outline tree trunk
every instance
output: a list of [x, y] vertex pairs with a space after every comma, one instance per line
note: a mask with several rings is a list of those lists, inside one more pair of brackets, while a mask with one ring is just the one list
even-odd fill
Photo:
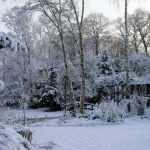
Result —
[[29, 78], [29, 82], [28, 80], [29, 84], [28, 82], [29, 86], [29, 94], [28, 92], [30, 99], [32, 95], [32, 75], [31, 62], [31, 47], [30, 49], [26, 41], [27, 40], [25, 40], [28, 52], [28, 64]]
[[64, 36], [62, 24], [62, 11], [61, 13], [62, 9], [62, 2], [63, 1], [59, 0], [59, 10], [60, 10], [59, 14], [59, 18], [58, 25], [59, 25], [57, 29], [58, 29], [61, 42], [62, 49], [64, 58], [65, 71], [65, 75], [64, 80], [65, 80], [64, 91], [65, 107], [65, 113], [66, 115], [67, 107], [67, 92], [68, 90], [71, 91], [71, 89], [69, 75], [69, 70], [68, 66], [67, 55], [64, 42]]
[[129, 75], [128, 60], [128, 0], [125, 0], [125, 59], [124, 57], [125, 61], [125, 65], [126, 77], [126, 85], [125, 90], [126, 94], [125, 94], [127, 98], [129, 95], [128, 89]]
[[126, 82], [128, 85], [129, 76], [128, 63], [128, 0], [125, 0], [125, 57], [126, 63], [125, 61], [126, 65], [125, 63], [126, 67]]
[[138, 55], [139, 52], [137, 43], [137, 39], [135, 35], [134, 35], [133, 39], [134, 37], [134, 45], [135, 51]]
[[139, 29], [139, 31], [143, 44], [145, 51], [146, 56], [150, 56], [148, 54], [148, 50], [146, 42], [143, 34], [142, 33], [141, 29]]
[[81, 71], [81, 89], [80, 104], [80, 113], [82, 113], [83, 115], [84, 111], [84, 107], [85, 95], [85, 71], [84, 60], [84, 56], [83, 41], [82, 33], [81, 28], [79, 32], [80, 46], [80, 59], [81, 63], [80, 61]]
[[97, 57], [99, 53], [99, 36], [97, 32], [96, 35], [95, 40], [95, 44], [96, 48], [95, 46], [96, 50], [95, 48], [96, 52], [95, 51], [96, 55]]
[[80, 93], [81, 91], [80, 96], [80, 113], [82, 114], [84, 113], [84, 109], [85, 93], [85, 73], [84, 58], [84, 54], [83, 41], [82, 28], [83, 24], [84, 12], [84, 0], [82, 0], [82, 7], [81, 20], [79, 19], [79, 15], [77, 9], [75, 5], [74, 0], [71, 0], [71, 4], [73, 8], [76, 19], [76, 21], [78, 29], [79, 38], [80, 54], [80, 60], [81, 76], [81, 89]]
[[64, 85], [65, 83], [64, 88], [64, 93], [65, 107], [65, 114], [67, 110], [66, 106], [67, 108], [67, 92], [69, 80], [69, 73], [68, 68], [67, 57], [64, 43], [64, 39], [62, 31], [59, 32], [59, 33], [61, 41], [61, 45], [62, 47], [64, 60], [65, 70], [65, 74], [64, 81], [65, 79], [64, 83], [65, 81]]
[[135, 51], [138, 55], [139, 52], [137, 40], [137, 33], [135, 25], [133, 28], [134, 28], [134, 35], [133, 33], [134, 45]]

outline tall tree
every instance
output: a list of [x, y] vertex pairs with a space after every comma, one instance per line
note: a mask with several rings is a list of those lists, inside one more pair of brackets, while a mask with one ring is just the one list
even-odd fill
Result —
[[150, 41], [149, 43], [150, 39], [150, 33], [149, 35], [150, 29], [150, 16], [149, 12], [138, 9], [137, 9], [133, 15], [132, 18], [134, 22], [136, 28], [139, 33], [144, 49], [145, 53], [146, 56], [150, 55], [148, 53], [148, 48], [150, 44], [149, 45]]
[[[58, 32], [60, 38], [62, 51], [63, 51], [64, 63], [65, 68], [64, 85], [65, 83], [64, 88], [64, 95], [65, 105], [67, 102], [67, 92], [68, 88], [70, 88], [69, 71], [68, 67], [67, 54], [65, 46], [64, 37], [64, 18], [63, 18], [65, 11], [65, 6], [64, 8], [65, 1], [61, 0], [56, 1], [48, 0], [40, 0], [40, 5], [42, 9], [42, 11], [49, 20], [56, 28]], [[66, 106], [65, 109], [66, 111]]]
[[126, 60], [125, 65], [126, 69], [125, 67], [126, 71], [126, 81], [128, 85], [129, 76], [128, 61], [128, 0], [125, 0], [125, 16], [124, 14], [125, 20], [125, 60]]
[[129, 41], [131, 52], [132, 50], [135, 51], [137, 53], [139, 53], [141, 42], [140, 36], [137, 29], [136, 24], [134, 20], [134, 18], [132, 14], [131, 17], [130, 15], [128, 20], [129, 26], [129, 31], [128, 29], [129, 35]]
[[31, 25], [32, 16], [31, 14], [27, 14], [23, 7], [14, 7], [3, 16], [2, 20], [8, 28], [9, 29], [10, 29], [12, 35], [16, 37], [17, 39], [21, 41], [22, 45], [23, 43], [25, 47], [27, 52], [28, 60], [27, 58], [27, 63], [28, 65], [26, 69], [27, 69], [29, 74], [28, 83], [29, 86], [28, 93], [30, 96], [31, 98], [32, 90], [32, 77], [31, 60], [32, 52], [33, 48], [32, 37], [32, 23]]
[[76, 19], [76, 23], [78, 31], [79, 42], [80, 50], [80, 59], [81, 75], [81, 88], [80, 103], [80, 113], [84, 114], [82, 113], [84, 113], [84, 109], [85, 93], [85, 71], [84, 56], [83, 38], [83, 26], [84, 12], [85, 2], [86, 1], [82, 0], [81, 13], [81, 14], [78, 13], [78, 9], [76, 4], [74, 0], [70, 0], [72, 8], [73, 8], [74, 14]]
[[109, 23], [108, 18], [107, 18], [101, 14], [95, 13], [93, 13], [89, 15], [84, 19], [84, 33], [87, 37], [88, 38], [92, 38], [94, 43], [94, 51], [95, 55], [98, 55], [99, 53], [99, 44], [101, 39], [102, 41], [102, 38], [106, 35], [107, 31], [107, 28]]
[[[125, 31], [124, 40], [124, 49], [123, 53], [125, 61], [125, 65], [126, 75], [126, 83], [128, 83], [129, 77], [128, 61], [128, 0], [124, 0], [124, 27]], [[121, 0], [116, 1], [118, 2]]]

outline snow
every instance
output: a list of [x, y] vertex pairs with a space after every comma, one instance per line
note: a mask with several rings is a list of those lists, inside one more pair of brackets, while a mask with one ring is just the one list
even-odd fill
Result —
[[0, 125], [0, 150], [33, 150], [32, 146], [24, 139], [23, 138], [22, 136], [17, 133], [12, 128], [4, 126], [5, 125]]
[[150, 84], [150, 75], [149, 74], [141, 77], [137, 77], [133, 78], [133, 80], [129, 83], [132, 84], [136, 85], [145, 84]]
[[[38, 122], [30, 122], [29, 125], [30, 130], [33, 132], [33, 138], [32, 145], [37, 148], [41, 150], [149, 150], [150, 144], [150, 110], [147, 110], [145, 118], [142, 118], [135, 116], [130, 117], [125, 119], [125, 121], [114, 123], [108, 123], [98, 119], [94, 120], [90, 120], [86, 118], [71, 118], [64, 121], [62, 117], [64, 112], [46, 112], [42, 108], [37, 110], [28, 110], [27, 113], [28, 122], [30, 118]], [[21, 110], [15, 109], [9, 109], [5, 111], [2, 110], [1, 115], [5, 112], [5, 116], [14, 117], [22, 114]], [[43, 120], [38, 119], [43, 117]], [[45, 121], [44, 118], [48, 118]], [[7, 121], [6, 117], [5, 118]]]
[[[148, 117], [150, 113], [147, 110], [147, 114], [146, 118], [141, 119], [140, 117], [135, 116], [128, 118], [123, 122], [115, 123], [107, 123], [99, 120], [99, 119], [95, 120], [91, 120], [83, 118], [77, 118], [64, 120], [60, 120], [63, 118], [60, 118], [49, 120], [42, 122], [37, 123], [39, 124], [33, 124], [31, 125], [31, 129], [33, 132], [33, 141], [34, 145], [45, 146], [50, 145], [53, 147], [52, 150], [149, 150], [150, 144], [150, 121]], [[62, 114], [62, 112], [58, 112], [57, 115], [63, 117], [59, 114]], [[53, 116], [55, 114], [53, 113], [49, 113]]]
[[1, 79], [0, 81], [0, 91], [4, 90], [5, 85], [3, 81]]
[[[33, 123], [40, 122], [40, 120], [44, 121], [45, 120], [57, 118], [63, 115], [62, 114], [61, 112], [52, 112], [50, 113], [45, 111], [45, 109], [36, 109], [38, 110], [27, 109], [26, 112], [27, 122], [28, 120], [27, 124]], [[2, 122], [6, 124], [14, 124], [22, 122], [23, 118], [23, 109], [11, 109], [8, 107], [9, 108], [4, 107], [0, 107], [0, 122]]]
[[125, 124], [112, 125], [108, 125], [86, 126], [80, 126], [76, 127], [72, 126], [49, 127], [45, 126], [37, 127], [33, 127], [32, 129], [34, 133], [33, 137], [34, 141], [32, 142], [42, 145], [50, 142], [50, 141], [56, 144], [53, 149], [56, 150], [109, 150], [149, 150], [150, 144], [150, 121], [149, 121], [145, 119], [141, 120], [142, 119], [137, 119], [135, 120], [129, 120], [125, 122]]

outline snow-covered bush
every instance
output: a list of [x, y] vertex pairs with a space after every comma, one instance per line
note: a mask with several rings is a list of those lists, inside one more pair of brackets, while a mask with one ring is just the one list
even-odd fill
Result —
[[98, 80], [94, 81], [96, 82], [96, 87], [98, 88], [102, 87], [113, 86], [125, 84], [125, 74], [123, 71], [122, 73], [111, 75], [113, 76], [102, 76], [96, 79]]
[[[68, 67], [68, 71], [69, 75], [68, 73], [67, 88], [66, 86], [67, 90], [67, 99], [68, 99], [72, 96], [69, 94], [73, 94], [75, 98], [79, 96], [80, 94], [79, 95], [80, 91], [80, 75], [78, 69], [79, 68], [75, 68], [75, 65], [70, 62], [69, 61]], [[62, 62], [62, 64], [58, 66], [57, 70], [58, 78], [57, 77], [58, 87], [59, 93], [60, 93], [62, 98], [64, 99], [65, 91], [64, 89], [65, 85], [65, 79], [66, 81], [65, 74], [64, 65]]]
[[127, 113], [132, 115], [136, 114], [134, 115], [144, 115], [146, 107], [147, 99], [148, 98], [141, 96], [133, 95], [129, 98], [131, 99], [126, 99], [122, 100], [122, 105], [126, 106], [125, 107], [126, 114]]
[[32, 141], [32, 131], [28, 128], [19, 128], [18, 130], [17, 128], [17, 133], [21, 134], [20, 135], [31, 143]]
[[101, 55], [97, 57], [97, 64], [96, 64], [98, 68], [98, 73], [99, 77], [101, 75], [112, 75], [114, 70], [112, 67], [113, 61], [114, 60], [110, 57], [109, 56], [107, 52], [108, 51], [104, 51]]
[[111, 101], [112, 102], [102, 102], [94, 111], [93, 115], [93, 119], [96, 118], [98, 118], [104, 121], [109, 122], [113, 122], [122, 121], [124, 119], [125, 115], [124, 109], [122, 109], [122, 107], [117, 105], [115, 102]]
[[0, 150], [34, 150], [34, 149], [27, 140], [22, 137], [17, 132], [11, 128], [1, 125], [0, 126]]
[[48, 68], [48, 77], [49, 85], [53, 87], [57, 88], [57, 71], [55, 67], [52, 66]]
[[37, 108], [48, 107], [50, 111], [56, 111], [61, 109], [60, 102], [58, 96], [59, 98], [58, 90], [55, 88], [51, 86], [50, 87], [46, 80], [46, 82], [43, 82], [45, 81], [41, 82], [35, 83], [34, 96], [33, 96], [31, 101], [30, 102], [29, 106], [32, 108]]
[[6, 105], [16, 106], [19, 104], [19, 100], [22, 100], [22, 96], [24, 92], [28, 96], [31, 90], [30, 73], [30, 66], [28, 62], [28, 53], [26, 48], [25, 45], [15, 38], [12, 37], [3, 33], [0, 33], [0, 58], [1, 66], [0, 68], [1, 72], [0, 76], [1, 80], [3, 80], [4, 81], [0, 82], [0, 92], [1, 92], [0, 96], [1, 104]]
[[149, 57], [146, 56], [141, 54], [133, 54], [129, 56], [129, 63], [130, 71], [134, 72], [135, 73], [139, 76], [145, 76], [145, 75], [150, 73], [150, 61]]

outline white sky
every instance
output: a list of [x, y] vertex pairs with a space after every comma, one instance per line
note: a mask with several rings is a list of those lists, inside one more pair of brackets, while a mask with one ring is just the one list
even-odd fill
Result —
[[[106, 16], [112, 19], [119, 17], [121, 17], [123, 15], [124, 11], [124, 0], [85, 0], [86, 6], [86, 14], [93, 12], [97, 12], [101, 13], [101, 12]], [[135, 9], [140, 8], [147, 9], [145, 10], [150, 10], [150, 0], [129, 0], [129, 13], [132, 13]], [[117, 1], [121, 1], [120, 2], [118, 6]]]
[[[92, 12], [96, 12], [103, 13], [103, 14], [111, 19], [116, 19], [114, 18], [120, 17], [122, 16], [124, 11], [123, 7], [123, 3], [118, 6], [112, 1], [118, 1], [116, 0], [85, 0], [85, 6], [86, 4], [85, 11], [86, 15]], [[140, 7], [141, 8], [148, 10], [150, 10], [150, 0], [129, 0], [129, 13], [132, 13], [135, 9]], [[21, 5], [21, 1], [23, 0], [11, 0], [3, 1], [5, 0], [0, 0], [0, 18], [4, 12], [5, 13], [8, 9], [9, 9], [14, 6], [19, 5]], [[5, 30], [3, 29], [7, 30], [6, 29], [2, 23], [0, 23], [0, 31]], [[125, 1], [123, 0], [119, 0], [123, 2]]]

